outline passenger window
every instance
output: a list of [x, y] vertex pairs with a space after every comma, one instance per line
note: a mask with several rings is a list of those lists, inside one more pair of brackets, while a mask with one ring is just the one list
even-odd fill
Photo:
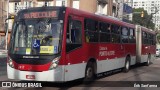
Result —
[[120, 26], [116, 25], [111, 25], [111, 30], [112, 40], [111, 38], [112, 43], [120, 43]]
[[115, 34], [119, 34], [120, 32], [120, 26], [116, 25], [111, 25], [111, 32]]
[[128, 35], [128, 29], [125, 27], [123, 27], [122, 30], [122, 35]]
[[94, 20], [90, 19], [85, 19], [85, 30], [88, 31], [97, 31], [98, 30], [97, 26], [98, 28], [97, 24], [98, 26], [98, 22]]
[[106, 32], [110, 33], [110, 24], [101, 22], [99, 24], [99, 31], [102, 32]]
[[136, 42], [135, 39], [135, 34], [134, 29], [132, 29], [130, 28], [129, 41], [129, 43], [135, 43]]
[[110, 42], [111, 38], [110, 31], [110, 24], [104, 22], [100, 22], [99, 25], [99, 32], [100, 38], [100, 42]]
[[82, 25], [81, 21], [77, 20], [73, 20], [72, 21], [71, 16], [68, 21], [67, 35], [66, 40], [67, 47], [66, 51], [68, 52], [81, 46], [82, 46]]
[[85, 19], [85, 34], [86, 42], [98, 42], [98, 22], [94, 20], [90, 19]]
[[148, 42], [147, 36], [148, 37], [147, 33], [143, 31], [142, 34], [142, 43], [144, 44], [148, 44], [149, 40]]
[[128, 36], [129, 32], [127, 28], [126, 27], [122, 27], [122, 43], [128, 43]]

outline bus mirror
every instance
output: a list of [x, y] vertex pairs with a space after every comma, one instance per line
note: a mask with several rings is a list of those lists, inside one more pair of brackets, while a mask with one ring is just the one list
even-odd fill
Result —
[[8, 27], [8, 23], [5, 23], [4, 28], [5, 33], [7, 33]]

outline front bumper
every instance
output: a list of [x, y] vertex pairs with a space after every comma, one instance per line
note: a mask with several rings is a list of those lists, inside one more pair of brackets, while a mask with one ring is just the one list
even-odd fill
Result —
[[[64, 80], [64, 76], [63, 71], [64, 73], [64, 68], [63, 66], [59, 66], [55, 69], [46, 71], [38, 72], [24, 71], [22, 71], [12, 68], [7, 64], [7, 75], [9, 79], [24, 80], [39, 81], [44, 81], [59, 82], [63, 82]], [[27, 79], [26, 76], [29, 75], [35, 76], [35, 78], [33, 79]]]

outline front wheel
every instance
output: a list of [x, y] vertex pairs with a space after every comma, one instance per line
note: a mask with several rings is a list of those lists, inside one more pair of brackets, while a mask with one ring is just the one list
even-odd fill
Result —
[[85, 74], [84, 82], [87, 83], [89, 83], [94, 80], [95, 76], [94, 63], [90, 62], [89, 62], [86, 67]]

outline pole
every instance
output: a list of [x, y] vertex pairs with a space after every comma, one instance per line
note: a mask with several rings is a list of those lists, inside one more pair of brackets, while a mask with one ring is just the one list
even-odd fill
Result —
[[[7, 26], [6, 37], [5, 36], [6, 39], [6, 43], [5, 48], [7, 51], [8, 40], [8, 36], [9, 24], [8, 19], [7, 21], [8, 25]], [[9, 16], [9, 0], [7, 0], [7, 8], [8, 6], [7, 11], [7, 20]]]

